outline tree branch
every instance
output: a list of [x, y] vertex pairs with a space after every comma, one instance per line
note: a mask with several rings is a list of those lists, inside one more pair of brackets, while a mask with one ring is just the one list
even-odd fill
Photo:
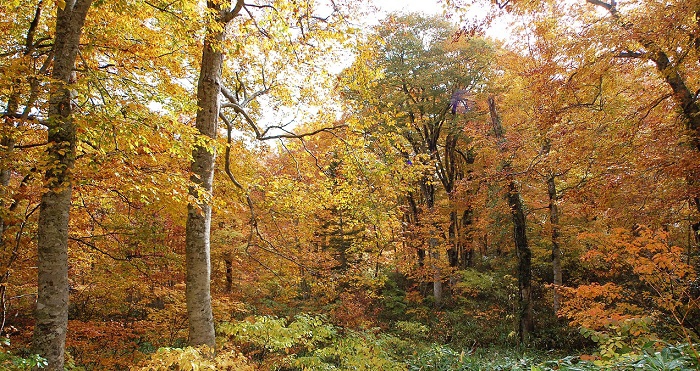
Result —
[[617, 12], [616, 7], [616, 1], [612, 0], [611, 3], [607, 3], [603, 1], [599, 0], [585, 0], [589, 3], [603, 8], [610, 12], [612, 14], [616, 13]]
[[221, 17], [221, 21], [225, 24], [229, 22], [239, 14], [242, 9], [244, 5], [244, 4], [243, 0], [237, 0], [236, 3], [233, 8], [227, 11], [224, 11]]
[[622, 51], [615, 55], [615, 57], [620, 58], [647, 58], [647, 54], [641, 51]]

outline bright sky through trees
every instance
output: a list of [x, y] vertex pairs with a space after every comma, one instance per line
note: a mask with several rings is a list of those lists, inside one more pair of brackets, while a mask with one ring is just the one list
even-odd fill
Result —
[[[403, 13], [408, 13], [415, 12], [426, 16], [443, 14], [444, 1], [432, 0], [419, 1], [413, 0], [379, 0], [373, 2], [373, 5], [381, 9], [377, 21], [386, 14], [394, 12]], [[506, 40], [510, 37], [511, 33], [508, 29], [508, 17], [495, 19], [485, 32], [486, 36], [496, 39]], [[486, 10], [481, 8], [473, 7], [469, 7], [467, 14], [467, 18], [481, 19], [485, 16]], [[458, 22], [459, 17], [454, 17], [454, 22]]]
[[402, 0], [381, 0], [374, 3], [383, 10], [387, 12], [418, 12], [426, 14], [439, 14], [442, 10], [442, 6], [437, 1], [433, 0], [418, 1], [414, 0], [410, 1]]

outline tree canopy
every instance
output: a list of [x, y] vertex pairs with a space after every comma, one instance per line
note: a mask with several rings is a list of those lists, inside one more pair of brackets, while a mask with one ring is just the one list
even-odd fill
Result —
[[[247, 2], [35, 0], [0, 4], [0, 182], [0, 369], [233, 369], [298, 370], [355, 369], [417, 370], [540, 369], [694, 369], [700, 366], [697, 345], [700, 335], [700, 79], [700, 1], [680, 1], [444, 1], [444, 16], [395, 12], [371, 26], [372, 4], [343, 1], [258, 0]], [[495, 22], [511, 22], [511, 38], [499, 42], [482, 35]], [[478, 5], [488, 12], [474, 21], [465, 10]]]

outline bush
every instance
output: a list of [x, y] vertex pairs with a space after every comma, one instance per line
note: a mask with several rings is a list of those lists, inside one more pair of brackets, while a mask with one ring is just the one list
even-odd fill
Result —
[[0, 337], [0, 369], [9, 371], [20, 370], [30, 370], [36, 368], [43, 368], [49, 365], [44, 358], [37, 355], [31, 355], [27, 357], [22, 357], [15, 355], [5, 348], [10, 346], [10, 340], [4, 337]]
[[229, 370], [252, 371], [254, 369], [242, 355], [234, 351], [219, 351], [215, 356], [210, 348], [205, 347], [167, 348], [161, 348], [146, 361], [139, 366], [130, 368], [133, 370], [145, 371], [170, 370], [187, 371], [194, 370]]

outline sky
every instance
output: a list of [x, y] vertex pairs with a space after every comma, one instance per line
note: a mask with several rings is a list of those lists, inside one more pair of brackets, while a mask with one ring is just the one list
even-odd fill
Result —
[[[373, 0], [372, 3], [376, 6], [380, 8], [383, 14], [378, 14], [378, 19], [382, 19], [384, 15], [393, 12], [414, 12], [426, 14], [442, 14], [443, 8], [438, 0]], [[506, 41], [510, 35], [507, 25], [507, 21], [497, 18], [486, 32], [486, 36], [496, 39]], [[477, 8], [470, 8], [467, 14], [469, 17], [480, 18], [484, 16], [486, 12]]]
[[379, 7], [388, 12], [400, 11], [411, 12], [416, 12], [438, 14], [442, 12], [442, 7], [434, 0], [375, 0], [374, 4]]

